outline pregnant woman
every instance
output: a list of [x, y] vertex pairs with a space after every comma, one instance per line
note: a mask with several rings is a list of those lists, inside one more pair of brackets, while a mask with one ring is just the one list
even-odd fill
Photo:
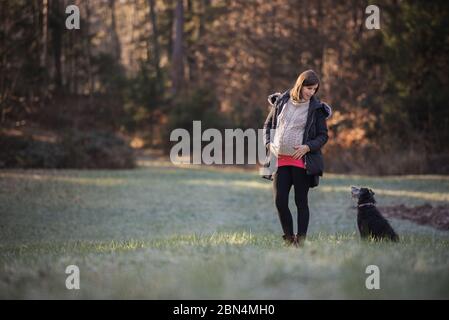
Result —
[[[264, 124], [264, 137], [268, 155], [277, 162], [273, 173], [262, 177], [273, 180], [274, 199], [283, 231], [283, 238], [289, 245], [302, 246], [306, 237], [309, 222], [308, 189], [318, 186], [320, 176], [322, 176], [324, 168], [321, 149], [328, 140], [328, 131], [326, 121], [331, 115], [331, 107], [324, 103], [319, 101], [315, 95], [319, 89], [320, 81], [316, 73], [312, 70], [307, 70], [299, 75], [294, 86], [282, 94], [278, 93], [270, 95], [268, 99], [272, 108]], [[297, 209], [297, 235], [294, 234], [292, 216], [288, 204], [290, 190], [293, 184], [295, 195], [295, 202]]]

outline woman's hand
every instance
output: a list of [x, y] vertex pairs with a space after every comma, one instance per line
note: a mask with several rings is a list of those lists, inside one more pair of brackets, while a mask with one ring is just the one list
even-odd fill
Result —
[[278, 151], [275, 147], [273, 143], [269, 143], [269, 148], [271, 153], [276, 157], [278, 157]]
[[310, 149], [308, 145], [301, 145], [299, 146], [295, 146], [294, 149], [296, 149], [296, 150], [292, 156], [295, 159], [299, 159], [303, 157], [306, 153], [310, 151]]

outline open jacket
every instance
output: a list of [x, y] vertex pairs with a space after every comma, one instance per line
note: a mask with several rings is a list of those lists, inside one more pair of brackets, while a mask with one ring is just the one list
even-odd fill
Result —
[[[319, 183], [319, 176], [323, 176], [324, 164], [321, 149], [328, 140], [328, 130], [326, 120], [331, 116], [332, 112], [331, 107], [314, 96], [310, 100], [307, 118], [303, 139], [303, 144], [309, 146], [310, 150], [303, 158], [307, 174], [310, 178], [310, 187], [316, 187]], [[290, 89], [282, 93], [276, 93], [269, 96], [268, 100], [271, 106], [271, 110], [264, 124], [264, 141], [267, 152], [267, 156], [265, 162], [264, 167], [270, 167], [270, 161], [274, 161], [268, 144], [272, 141], [272, 129], [276, 129], [278, 117], [290, 97]], [[277, 168], [272, 173], [261, 176], [266, 179], [273, 180], [273, 175], [276, 174]]]

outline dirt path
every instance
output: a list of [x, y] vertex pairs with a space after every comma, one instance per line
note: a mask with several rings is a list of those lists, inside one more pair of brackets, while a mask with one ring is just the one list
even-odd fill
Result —
[[445, 204], [445, 205], [432, 206], [431, 204], [427, 203], [421, 206], [411, 207], [407, 207], [404, 205], [392, 206], [388, 206], [379, 208], [386, 217], [390, 217], [410, 220], [422, 225], [429, 225], [442, 230], [449, 230], [449, 205]]

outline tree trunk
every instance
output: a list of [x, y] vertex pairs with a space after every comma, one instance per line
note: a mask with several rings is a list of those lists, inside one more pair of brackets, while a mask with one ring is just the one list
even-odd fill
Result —
[[326, 44], [325, 39], [325, 29], [324, 27], [325, 19], [322, 18], [326, 15], [324, 15], [322, 0], [319, 0], [315, 3], [317, 3], [317, 15], [316, 17], [317, 23], [316, 27], [318, 31], [318, 37], [319, 37], [317, 45], [317, 54], [316, 58], [318, 59], [316, 67], [321, 76], [323, 76], [323, 72], [325, 49]]
[[45, 70], [43, 74], [43, 79], [41, 87], [41, 93], [43, 97], [46, 97], [48, 93], [48, 71], [47, 66], [48, 44], [48, 15], [49, 5], [48, 0], [42, 0], [42, 18], [41, 41], [41, 50], [40, 63], [40, 67]]
[[173, 46], [172, 63], [172, 94], [175, 95], [181, 90], [183, 86], [184, 74], [184, 67], [183, 36], [184, 19], [183, 0], [177, 0], [177, 3], [175, 11], [175, 37]]
[[174, 16], [173, 11], [174, 13], [173, 4], [173, 0], [167, 0], [167, 5], [165, 5], [169, 8], [168, 11], [168, 19], [169, 33], [167, 39], [168, 37], [167, 52], [168, 52], [167, 56], [171, 55], [173, 51], [173, 32], [174, 20]]
[[[186, 58], [188, 74], [187, 75], [189, 85], [194, 83], [197, 78], [197, 67], [194, 48], [193, 50], [192, 47], [188, 46], [185, 54]], [[193, 5], [192, 5], [191, 1], [187, 1], [187, 13], [186, 15], [188, 18], [187, 24], [191, 25], [195, 21]], [[195, 25], [195, 27], [191, 27], [191, 31], [186, 37], [186, 43], [198, 42], [198, 39], [193, 39], [194, 34], [197, 27], [199, 30], [199, 25]]]
[[92, 56], [91, 49], [90, 28], [90, 23], [91, 11], [88, 0], [87, 2], [86, 0], [84, 4], [86, 13], [85, 31], [86, 33], [84, 39], [85, 37], [85, 47], [87, 55], [87, 61], [88, 83], [90, 97], [92, 95], [95, 89], [94, 86], [94, 81], [92, 73]]
[[46, 66], [47, 54], [47, 49], [48, 29], [48, 0], [42, 0], [42, 26], [41, 47], [41, 54], [40, 61], [41, 67], [45, 68]]
[[55, 75], [54, 81], [57, 92], [62, 88], [61, 58], [62, 46], [62, 32], [64, 27], [63, 24], [63, 16], [61, 12], [60, 0], [53, 0], [51, 3], [51, 20], [52, 44]]
[[[159, 35], [157, 25], [154, 0], [148, 0], [148, 2], [150, 10], [150, 17], [152, 28], [152, 38], [151, 36], [152, 45], [154, 52], [152, 59], [153, 64], [156, 71], [157, 84], [158, 88], [158, 93], [160, 88], [162, 88], [162, 79], [160, 67], [159, 62], [160, 64], [160, 49], [158, 39]], [[147, 58], [151, 59], [150, 57]]]
[[114, 57], [115, 57], [116, 61], [120, 62], [121, 58], [121, 47], [119, 39], [117, 32], [116, 21], [115, 4], [115, 0], [109, 0], [109, 5], [111, 17], [111, 42], [113, 47]]

